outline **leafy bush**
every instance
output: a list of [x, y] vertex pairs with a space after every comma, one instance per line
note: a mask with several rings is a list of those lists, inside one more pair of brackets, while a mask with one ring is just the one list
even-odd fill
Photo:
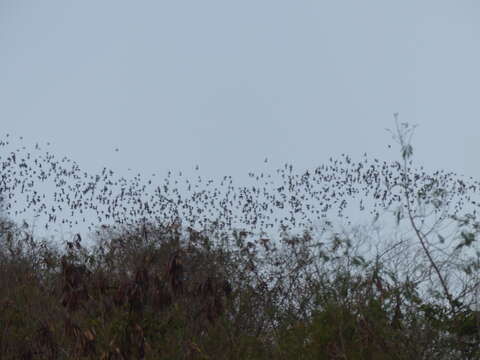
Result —
[[[383, 212], [393, 212], [394, 223], [378, 224], [379, 210], [372, 211], [376, 220], [371, 227], [349, 226], [340, 229], [324, 219], [321, 229], [305, 226], [306, 222], [296, 223], [302, 232], [289, 231], [284, 217], [280, 223], [282, 231], [277, 235], [257, 234], [249, 228], [233, 229], [227, 217], [195, 230], [189, 218], [183, 224], [177, 208], [171, 211], [176, 216], [137, 221], [134, 214], [152, 213], [154, 204], [139, 201], [142, 210], [131, 210], [131, 221], [114, 209], [110, 215], [122, 226], [96, 226], [95, 244], [87, 249], [78, 233], [61, 248], [50, 241], [36, 239], [28, 224], [19, 225], [4, 219], [0, 224], [0, 358], [5, 359], [391, 359], [480, 359], [480, 321], [478, 302], [479, 252], [475, 252], [477, 234], [480, 229], [475, 213], [461, 212], [461, 201], [450, 211], [456, 194], [462, 202], [474, 189], [455, 177], [419, 174], [412, 167], [411, 126], [397, 124], [396, 138], [400, 144], [402, 160], [390, 167], [385, 164], [380, 168], [352, 163], [348, 156], [345, 163], [358, 175], [345, 177], [345, 191], [330, 198], [343, 208], [342, 194], [356, 194], [351, 179], [373, 189], [374, 199], [383, 202]], [[294, 191], [296, 186], [312, 190], [309, 182], [313, 175], [307, 172], [301, 178], [290, 175], [269, 199], [281, 208], [289, 203], [294, 214], [301, 214], [310, 199]], [[253, 197], [243, 187], [240, 191], [246, 223], [266, 223], [267, 219], [253, 205]], [[457, 226], [448, 241], [442, 226], [447, 220]], [[108, 200], [103, 190], [99, 200], [116, 204], [127, 194]], [[393, 231], [390, 236], [374, 237], [382, 227]], [[17, 159], [10, 155], [2, 167], [15, 166]], [[99, 176], [83, 192], [94, 193]], [[195, 195], [193, 199], [208, 198], [204, 193]], [[70, 200], [77, 211], [80, 203]], [[403, 222], [411, 231], [405, 235]], [[40, 198], [31, 199], [36, 207]], [[22, 169], [30, 169], [22, 161]]]

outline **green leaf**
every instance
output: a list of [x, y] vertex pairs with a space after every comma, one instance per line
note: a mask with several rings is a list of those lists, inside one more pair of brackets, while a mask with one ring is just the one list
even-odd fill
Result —
[[463, 232], [462, 231], [461, 235], [465, 242], [465, 246], [470, 246], [473, 241], [475, 241], [475, 234], [470, 232], [471, 233]]
[[401, 209], [398, 209], [396, 212], [396, 220], [397, 226], [399, 225], [401, 218]]
[[402, 149], [402, 157], [403, 159], [407, 159], [411, 157], [413, 153], [413, 149], [412, 145], [408, 144], [406, 145], [404, 145]]

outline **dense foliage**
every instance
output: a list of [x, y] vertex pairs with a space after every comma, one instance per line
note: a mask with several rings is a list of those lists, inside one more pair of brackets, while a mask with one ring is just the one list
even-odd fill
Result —
[[[476, 183], [442, 172], [427, 174], [412, 168], [411, 126], [396, 123], [395, 137], [401, 148], [401, 161], [389, 164], [376, 161], [355, 163], [348, 157], [341, 163], [299, 176], [286, 172], [283, 185], [275, 186], [274, 195], [256, 187], [231, 190], [218, 201], [212, 201], [221, 194], [213, 190], [196, 192], [187, 200], [180, 197], [173, 201], [167, 190], [150, 198], [139, 177], [127, 184], [125, 179], [114, 182], [106, 169], [101, 176], [80, 175], [75, 163], [69, 171], [50, 154], [39, 161], [10, 152], [3, 162], [2, 192], [10, 202], [6, 213], [17, 211], [11, 204], [12, 199], [28, 196], [27, 204], [49, 215], [47, 222], [73, 223], [88, 210], [113, 221], [111, 225], [92, 225], [95, 244], [87, 248], [79, 233], [61, 245], [34, 233], [30, 224], [16, 224], [5, 217], [0, 226], [0, 359], [455, 359], [480, 359], [479, 257], [476, 240], [480, 228], [475, 211]], [[361, 194], [361, 206], [371, 208], [375, 220], [366, 225], [345, 223], [343, 229], [326, 217], [327, 211], [315, 211], [315, 201], [322, 209], [336, 206], [337, 216], [346, 208], [345, 200]], [[53, 202], [43, 197], [30, 178], [34, 173], [44, 179], [53, 178], [58, 188]], [[269, 221], [271, 206], [290, 211], [291, 216]], [[199, 220], [200, 213], [214, 209], [213, 221]], [[264, 229], [277, 222], [281, 231], [275, 234]], [[393, 213], [393, 221], [380, 222], [379, 217]], [[239, 205], [242, 213], [237, 216], [230, 206]], [[244, 228], [231, 225], [237, 219], [243, 220]], [[62, 219], [61, 206], [72, 212]], [[307, 210], [319, 216], [315, 225]], [[317, 181], [315, 176], [331, 182], [328, 186]], [[119, 194], [107, 187], [120, 186]], [[69, 184], [63, 177], [75, 179]]]

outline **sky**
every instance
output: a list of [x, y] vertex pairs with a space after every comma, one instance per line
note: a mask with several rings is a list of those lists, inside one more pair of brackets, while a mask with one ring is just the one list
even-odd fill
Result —
[[2, 0], [0, 4], [0, 113], [1, 131], [24, 137], [30, 143], [51, 143], [56, 153], [68, 155], [87, 168], [97, 169], [105, 165], [127, 172], [129, 167], [139, 171], [164, 173], [169, 169], [191, 169], [197, 164], [208, 174], [241, 175], [259, 166], [267, 156], [274, 167], [288, 161], [299, 167], [314, 167], [329, 157], [345, 153], [353, 155], [365, 152], [380, 157], [389, 157], [386, 145], [392, 141], [384, 128], [393, 126], [393, 113], [399, 112], [401, 120], [419, 125], [414, 142], [418, 160], [435, 168], [441, 167], [471, 176], [480, 177], [476, 161], [480, 124], [478, 100], [480, 81], [480, 4], [474, 0], [442, 1], [242, 1], [90, 1], [48, 0], [44, 1]]
[[398, 111], [400, 120], [418, 125], [413, 141], [416, 162], [430, 169], [444, 169], [480, 179], [477, 155], [480, 149], [480, 20], [480, 2], [473, 0], [336, 1], [228, 0], [179, 1], [69, 0], [0, 0], [0, 135], [6, 134], [30, 144], [40, 144], [59, 156], [66, 155], [88, 170], [97, 171], [106, 166], [120, 173], [165, 174], [170, 170], [192, 174], [197, 164], [203, 174], [210, 177], [229, 175], [241, 179], [249, 172], [267, 167], [275, 169], [287, 162], [300, 169], [313, 168], [343, 153], [358, 157], [365, 152], [381, 159], [397, 159], [399, 153], [386, 129], [394, 126], [393, 114]]

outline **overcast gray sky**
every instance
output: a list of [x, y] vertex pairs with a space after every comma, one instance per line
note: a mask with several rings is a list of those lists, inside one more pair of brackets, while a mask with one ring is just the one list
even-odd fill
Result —
[[197, 163], [206, 176], [245, 174], [262, 166], [265, 156], [273, 168], [289, 161], [300, 168], [315, 167], [330, 157], [345, 153], [356, 155], [365, 152], [385, 159], [397, 155], [388, 151], [389, 135], [384, 129], [393, 126], [393, 112], [400, 112], [400, 120], [419, 124], [414, 142], [417, 160], [432, 168], [442, 168], [480, 178], [478, 162], [480, 118], [480, 3], [475, 0], [332, 1], [228, 0], [179, 1], [69, 0], [0, 0], [0, 132], [24, 137], [28, 143], [49, 143], [57, 156], [66, 155], [88, 169], [96, 170], [105, 165], [115, 170], [165, 174], [168, 169], [190, 171]]

